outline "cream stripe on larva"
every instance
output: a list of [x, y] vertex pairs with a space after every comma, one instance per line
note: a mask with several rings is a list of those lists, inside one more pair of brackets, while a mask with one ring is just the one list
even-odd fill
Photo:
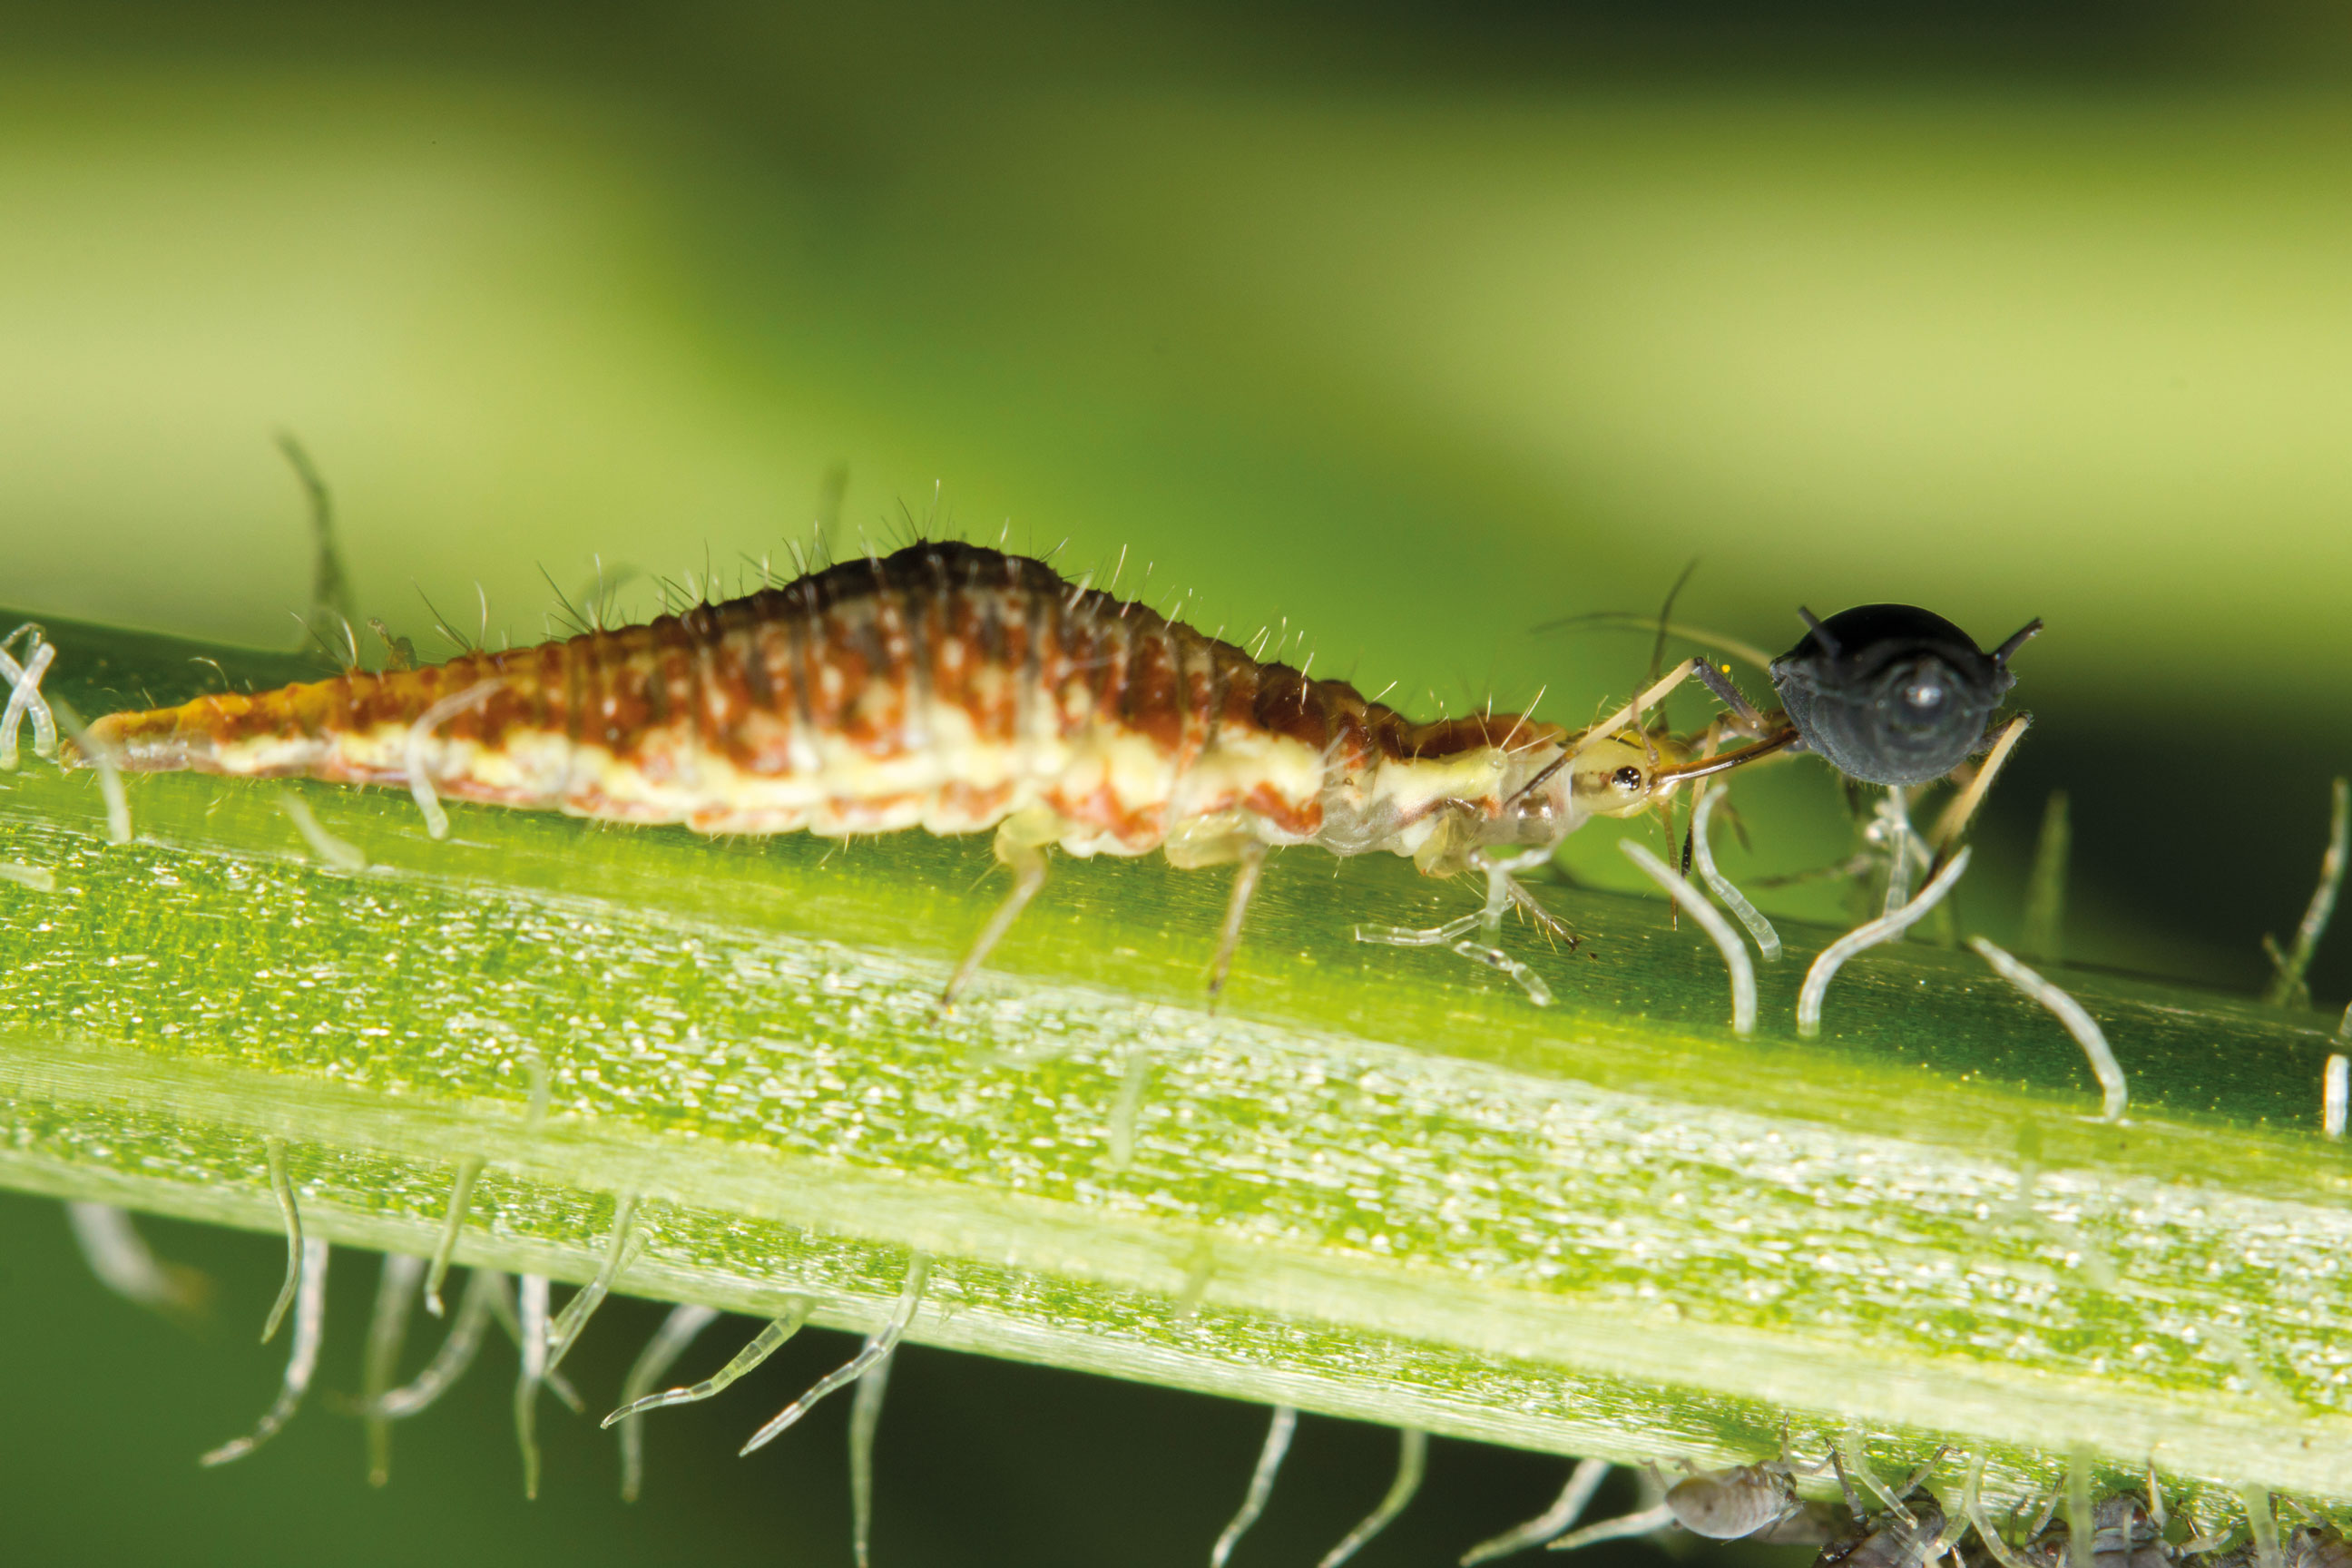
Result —
[[1215, 973], [1221, 976], [1259, 859], [1269, 847], [1311, 844], [1345, 855], [1380, 850], [1411, 857], [1425, 873], [1487, 872], [1489, 929], [1521, 893], [1502, 858], [1553, 846], [1593, 814], [1629, 815], [1665, 796], [1694, 764], [1681, 742], [1625, 729], [1623, 717], [1580, 735], [1512, 713], [1412, 722], [1339, 680], [1320, 680], [1063, 577], [1042, 562], [942, 541], [833, 566], [726, 603], [514, 651], [470, 651], [435, 668], [342, 676], [250, 696], [223, 692], [170, 709], [110, 715], [93, 726], [91, 742], [128, 769], [318, 778], [633, 823], [682, 823], [712, 834], [996, 831], [996, 855], [1017, 873], [1016, 889], [949, 987], [950, 995], [1042, 879], [1045, 848], [1136, 856], [1159, 848], [1178, 867], [1244, 863]]

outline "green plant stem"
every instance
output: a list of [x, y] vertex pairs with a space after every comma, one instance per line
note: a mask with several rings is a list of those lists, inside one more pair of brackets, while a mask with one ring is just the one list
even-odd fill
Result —
[[[2131, 1119], [2101, 1126], [2091, 1076], [2063, 1028], [1965, 956], [1914, 943], [1857, 957], [1830, 990], [1822, 1040], [1794, 1039], [1796, 984], [1831, 931], [1790, 931], [1790, 961], [1764, 968], [1759, 1037], [1735, 1037], [1721, 958], [1654, 901], [1546, 889], [1586, 938], [1572, 955], [1507, 932], [1564, 1001], [1550, 1010], [1454, 955], [1355, 945], [1352, 921], [1435, 923], [1472, 896], [1390, 861], [1276, 860], [1219, 1010], [1202, 996], [1226, 874], [1066, 860], [952, 1017], [936, 1013], [938, 985], [996, 897], [982, 841], [722, 841], [460, 805], [436, 844], [404, 795], [176, 775], [132, 780], [133, 845], [112, 847], [90, 779], [34, 763], [0, 781], [0, 858], [51, 870], [55, 891], [0, 884], [0, 1183], [274, 1232], [264, 1140], [284, 1139], [307, 1226], [339, 1244], [431, 1254], [460, 1163], [481, 1158], [459, 1260], [581, 1281], [596, 1274], [625, 1194], [644, 1247], [615, 1289], [772, 1317], [805, 1294], [819, 1322], [872, 1331], [918, 1250], [936, 1260], [913, 1340], [1531, 1447], [1622, 1459], [1762, 1458], [1787, 1412], [1805, 1433], [1860, 1424], [1906, 1453], [1942, 1441], [1990, 1452], [1992, 1496], [2082, 1444], [2114, 1471], [2352, 1496], [2346, 1373], [2352, 1168], [2318, 1130], [2327, 1020], [2106, 976], [2053, 971], [2099, 1018], [2131, 1079]], [[89, 713], [187, 691], [186, 647], [58, 625], [55, 689]], [[367, 868], [323, 863], [277, 802], [291, 787]], [[236, 679], [286, 679], [285, 662], [205, 649]]]

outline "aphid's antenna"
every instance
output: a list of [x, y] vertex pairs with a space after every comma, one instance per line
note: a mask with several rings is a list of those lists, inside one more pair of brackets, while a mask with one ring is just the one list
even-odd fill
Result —
[[1210, 1568], [1224, 1568], [1244, 1534], [1255, 1524], [1266, 1504], [1295, 1432], [1298, 1413], [1295, 1407], [1278, 1405], [1273, 1407], [1268, 1429], [1241, 1506], [1218, 1538], [1210, 1555]]

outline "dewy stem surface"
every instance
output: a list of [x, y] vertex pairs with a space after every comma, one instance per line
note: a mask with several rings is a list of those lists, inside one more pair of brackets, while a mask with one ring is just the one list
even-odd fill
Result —
[[[1571, 1454], [1720, 1462], [1776, 1453], [1784, 1411], [1803, 1436], [1863, 1425], [1886, 1464], [1943, 1440], [1989, 1452], [1988, 1497], [2048, 1479], [2077, 1444], [2113, 1470], [2351, 1495], [2352, 1169], [2319, 1127], [2331, 1019], [2101, 976], [2053, 972], [2102, 1023], [2131, 1081], [2131, 1119], [2100, 1126], [2096, 1088], [2065, 1028], [1965, 954], [1908, 944], [1863, 953], [1839, 976], [1818, 1042], [1794, 1038], [1794, 986], [1832, 931], [1790, 931], [1791, 962], [1766, 972], [1755, 1039], [1725, 1028], [1721, 958], [1658, 901], [1545, 889], [1587, 939], [1572, 954], [1506, 931], [1560, 998], [1549, 1011], [1453, 955], [1356, 944], [1351, 923], [1438, 924], [1478, 890], [1422, 880], [1402, 863], [1276, 858], [1217, 1012], [1202, 994], [1226, 879], [1145, 863], [1065, 863], [950, 1017], [933, 998], [997, 896], [984, 840], [722, 841], [460, 805], [436, 843], [405, 795], [174, 775], [130, 780], [136, 842], [114, 847], [90, 778], [32, 762], [0, 782], [0, 858], [52, 871], [56, 889], [0, 882], [0, 1181], [27, 1190], [278, 1231], [264, 1142], [282, 1138], [309, 1232], [340, 1244], [432, 1254], [457, 1172], [480, 1158], [460, 1260], [583, 1281], [605, 1257], [618, 1194], [635, 1194], [638, 1252], [614, 1289], [771, 1317], [805, 1295], [818, 1322], [871, 1331], [919, 1251], [935, 1260], [912, 1340]], [[195, 678], [277, 682], [309, 673], [296, 662], [51, 622], [54, 690], [89, 713], [193, 695]], [[277, 800], [290, 786], [367, 868], [320, 865]], [[1125, 1136], [1120, 1104], [1137, 1049], [1154, 1064]], [[547, 1068], [547, 1115], [530, 1115], [531, 1063]]]

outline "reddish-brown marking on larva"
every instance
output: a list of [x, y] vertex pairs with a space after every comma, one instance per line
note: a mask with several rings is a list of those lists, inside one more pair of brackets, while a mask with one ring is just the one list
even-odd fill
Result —
[[1507, 879], [1495, 856], [1554, 844], [1591, 814], [1643, 808], [1666, 737], [1582, 737], [1509, 713], [1414, 722], [1339, 680], [1318, 680], [1104, 593], [1071, 584], [1043, 563], [964, 543], [937, 542], [836, 565], [735, 600], [516, 651], [466, 653], [437, 667], [378, 674], [360, 672], [251, 696], [212, 695], [173, 709], [108, 715], [90, 729], [121, 766], [403, 785], [462, 798], [635, 823], [686, 823], [709, 833], [998, 831], [997, 850], [1034, 891], [1041, 847], [1134, 855], [1164, 846], [1181, 866], [1254, 859], [1273, 845], [1316, 843], [1340, 854], [1394, 851], [1435, 872], [1477, 868]]

